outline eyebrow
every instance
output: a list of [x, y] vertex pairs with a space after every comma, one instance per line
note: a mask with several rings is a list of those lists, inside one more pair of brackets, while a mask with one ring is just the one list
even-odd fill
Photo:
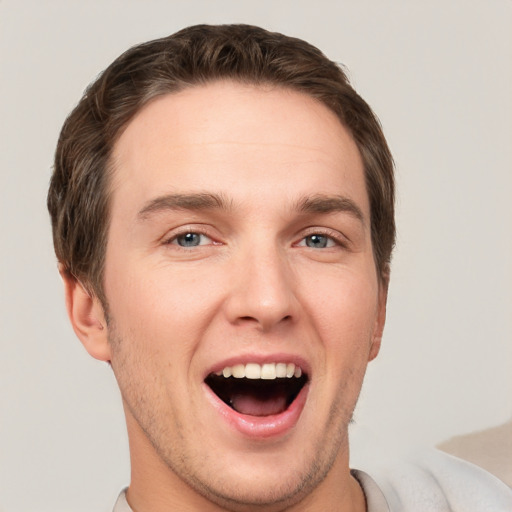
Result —
[[142, 209], [138, 212], [137, 217], [142, 220], [146, 220], [152, 214], [170, 210], [201, 210], [220, 209], [229, 210], [231, 206], [230, 202], [221, 195], [209, 193], [196, 193], [192, 194], [169, 194], [158, 197], [147, 202]]
[[[167, 194], [148, 201], [138, 213], [137, 217], [142, 220], [146, 220], [153, 214], [171, 210], [224, 210], [228, 211], [232, 209], [232, 203], [224, 195], [213, 193], [193, 193], [191, 194]], [[309, 214], [326, 214], [340, 212], [345, 212], [350, 214], [364, 224], [364, 216], [361, 209], [352, 199], [342, 196], [315, 195], [301, 198], [295, 204], [294, 209], [300, 213]]]
[[351, 199], [344, 196], [338, 196], [316, 195], [311, 197], [305, 197], [299, 200], [296, 205], [297, 210], [303, 213], [309, 213], [326, 214], [340, 212], [345, 212], [350, 214], [364, 224], [364, 216], [360, 207]]

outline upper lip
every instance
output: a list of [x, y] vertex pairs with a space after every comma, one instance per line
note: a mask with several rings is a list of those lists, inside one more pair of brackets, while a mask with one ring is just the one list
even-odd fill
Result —
[[311, 374], [311, 370], [310, 365], [305, 358], [295, 354], [280, 352], [281, 353], [258, 354], [252, 353], [242, 354], [225, 359], [214, 364], [207, 370], [204, 376], [204, 379], [213, 373], [221, 371], [225, 368], [240, 364], [256, 363], [261, 365], [267, 363], [292, 363], [301, 368], [302, 372], [310, 376]]

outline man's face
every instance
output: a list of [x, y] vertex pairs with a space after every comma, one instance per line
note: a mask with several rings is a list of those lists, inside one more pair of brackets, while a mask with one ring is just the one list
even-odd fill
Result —
[[134, 466], [157, 468], [220, 504], [292, 502], [315, 489], [326, 476], [348, 467], [347, 429], [368, 361], [377, 354], [384, 319], [385, 291], [378, 281], [372, 251], [369, 210], [361, 157], [351, 137], [332, 112], [306, 95], [284, 89], [255, 87], [224, 82], [193, 88], [157, 99], [144, 108], [127, 127], [114, 148], [111, 214], [104, 283], [109, 306], [111, 361], [124, 399]]

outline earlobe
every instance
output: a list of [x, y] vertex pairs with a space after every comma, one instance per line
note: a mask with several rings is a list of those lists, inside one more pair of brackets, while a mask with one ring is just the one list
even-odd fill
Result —
[[374, 335], [371, 345], [368, 358], [368, 361], [371, 361], [376, 358], [380, 350], [382, 337]]
[[110, 346], [108, 339], [108, 331], [105, 319], [103, 308], [100, 301], [92, 294], [66, 269], [61, 265], [59, 265], [59, 271], [64, 284], [66, 304], [67, 312], [74, 331], [90, 355], [95, 358], [102, 361], [110, 361], [111, 357]]
[[385, 276], [379, 284], [379, 288], [378, 309], [369, 354], [368, 361], [371, 361], [376, 358], [380, 350], [383, 333], [386, 317], [386, 311], [388, 288], [389, 278]]

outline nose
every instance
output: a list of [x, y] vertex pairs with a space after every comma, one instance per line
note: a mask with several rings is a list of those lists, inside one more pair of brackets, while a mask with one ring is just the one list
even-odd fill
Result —
[[297, 314], [297, 301], [294, 290], [294, 282], [293, 273], [285, 254], [277, 248], [271, 247], [249, 250], [243, 255], [231, 263], [229, 294], [225, 305], [228, 318], [231, 323], [238, 325], [252, 325], [263, 331], [269, 331], [279, 325], [293, 322]]

